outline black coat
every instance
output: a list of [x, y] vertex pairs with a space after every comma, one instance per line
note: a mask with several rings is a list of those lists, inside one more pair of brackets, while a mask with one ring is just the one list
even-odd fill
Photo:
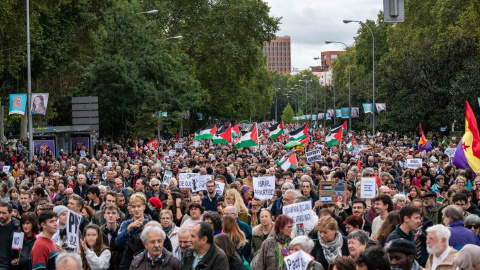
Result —
[[[318, 231], [314, 230], [312, 230], [309, 235], [309, 239], [310, 237], [314, 242], [314, 246], [310, 253], [314, 258], [317, 262], [321, 263], [324, 269], [328, 269], [329, 264], [324, 255], [323, 249], [318, 239]], [[347, 237], [343, 236], [342, 235], [343, 243], [341, 248], [342, 256], [349, 256]]]
[[85, 184], [83, 186], [81, 191], [80, 192], [80, 187], [78, 185], [78, 184], [74, 186], [73, 191], [73, 192], [81, 197], [85, 200], [88, 200], [87, 195], [87, 189], [91, 186], [89, 186]]
[[[229, 269], [229, 263], [227, 257], [223, 251], [218, 247], [212, 243], [210, 248], [204, 256], [198, 263], [195, 269], [200, 270], [204, 269], [207, 270], [225, 270]], [[192, 270], [192, 265], [194, 260], [193, 249], [189, 248], [185, 253], [182, 266], [182, 270]]]

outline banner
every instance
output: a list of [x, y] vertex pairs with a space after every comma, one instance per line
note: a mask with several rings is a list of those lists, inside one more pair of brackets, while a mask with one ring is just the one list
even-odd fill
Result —
[[203, 113], [201, 113], [197, 112], [196, 115], [197, 115], [197, 119], [199, 120], [203, 120], [204, 118]]
[[336, 109], [335, 112], [336, 115], [334, 115], [338, 118], [341, 118], [342, 116], [342, 110], [340, 109]]
[[376, 178], [361, 178], [361, 198], [364, 199], [369, 198], [373, 198], [375, 197], [375, 193], [376, 187], [375, 189], [376, 182]]
[[224, 194], [225, 183], [215, 181], [216, 191], [216, 192], [219, 196], [223, 196], [224, 195], [223, 192]]
[[310, 201], [306, 201], [304, 202], [296, 203], [289, 205], [284, 205], [283, 208], [283, 214], [288, 216], [292, 218], [294, 221], [294, 225], [299, 224], [303, 224], [303, 227], [307, 226], [311, 226], [313, 225], [312, 218], [312, 206]]
[[146, 143], [146, 147], [147, 146], [149, 150], [154, 150], [158, 148], [158, 139], [156, 138]]
[[30, 112], [33, 116], [33, 114], [38, 114], [45, 115], [46, 112], [49, 95], [48, 93], [32, 93], [32, 98], [30, 101]]
[[253, 177], [252, 182], [253, 180], [254, 196], [254, 197], [262, 201], [269, 200], [267, 199], [272, 199], [274, 194], [275, 188], [275, 176], [265, 176], [263, 177]]
[[306, 115], [306, 120], [311, 120], [311, 115]]
[[10, 100], [9, 105], [10, 103], [9, 110], [9, 115], [13, 114], [17, 114], [24, 115], [27, 101], [27, 94], [10, 94]]
[[175, 149], [182, 149], [183, 148], [183, 144], [181, 143], [175, 143], [175, 147], [174, 145]]
[[341, 108], [341, 117], [344, 118], [349, 118], [349, 108]]
[[364, 113], [373, 113], [372, 104], [373, 103], [367, 103], [363, 104]]
[[335, 111], [333, 109], [329, 109], [328, 111], [327, 109], [327, 119], [332, 119], [330, 118], [334, 117]]
[[312, 120], [317, 120], [317, 115], [316, 114], [312, 114], [311, 117]]
[[47, 151], [48, 149], [53, 156], [56, 153], [55, 150], [55, 141], [53, 140], [34, 140], [34, 151], [39, 153], [39, 154], [44, 156], [45, 155], [48, 153]]
[[354, 118], [358, 118], [359, 116], [359, 107], [352, 107], [351, 117]]
[[192, 189], [193, 187], [193, 183], [194, 179], [196, 180], [199, 175], [198, 173], [181, 173], [178, 175], [179, 183], [179, 187], [182, 188], [187, 188]]
[[376, 103], [376, 108], [378, 113], [379, 111], [379, 113], [383, 111], [386, 111], [386, 104], [384, 103]]
[[414, 169], [421, 168], [422, 166], [422, 159], [407, 159], [405, 165], [406, 168], [409, 169]]
[[318, 115], [318, 119], [321, 120], [325, 119], [324, 118], [324, 113], [319, 113]]
[[171, 179], [173, 175], [172, 171], [166, 170], [164, 174], [163, 180], [162, 183], [164, 185], [167, 187], [170, 185]]
[[79, 229], [80, 223], [82, 216], [70, 210], [68, 210], [67, 220], [66, 231], [66, 235], [68, 240], [67, 243], [68, 247], [73, 249], [77, 248], [78, 251], [80, 246], [79, 239]]
[[321, 150], [320, 150], [316, 149], [318, 150], [314, 150], [307, 152], [306, 151], [307, 163], [311, 164], [312, 162], [319, 161], [323, 161], [322, 157], [321, 156]]
[[306, 270], [308, 265], [312, 259], [312, 257], [308, 254], [301, 250], [300, 250], [284, 258], [284, 260], [287, 270]]
[[306, 120], [306, 115], [302, 115], [302, 120]]

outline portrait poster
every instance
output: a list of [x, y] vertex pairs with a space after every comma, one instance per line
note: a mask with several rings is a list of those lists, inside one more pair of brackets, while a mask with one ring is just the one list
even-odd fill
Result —
[[38, 114], [45, 115], [47, 108], [48, 101], [49, 95], [48, 93], [32, 93], [32, 97], [30, 101], [30, 112], [33, 116], [33, 114]]

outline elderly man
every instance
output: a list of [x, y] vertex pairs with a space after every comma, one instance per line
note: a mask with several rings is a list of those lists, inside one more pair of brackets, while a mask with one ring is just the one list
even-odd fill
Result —
[[156, 226], [150, 226], [145, 228], [144, 228], [140, 236], [140, 238], [146, 250], [143, 251], [134, 257], [130, 266], [129, 270], [138, 269], [155, 269], [155, 270], [159, 269], [180, 270], [182, 266], [182, 264], [180, 260], [172, 255], [172, 254], [162, 246], [166, 237], [165, 232], [160, 228]]
[[451, 234], [450, 230], [446, 226], [440, 225], [435, 225], [427, 229], [427, 250], [429, 254], [430, 254], [426, 264], [426, 269], [437, 270], [451, 270], [456, 269], [453, 262], [458, 252], [458, 251], [449, 246], [449, 241]]
[[81, 257], [77, 253], [67, 252], [62, 252], [57, 256], [56, 263], [56, 269], [59, 270], [82, 270], [82, 262]]
[[192, 228], [188, 227], [187, 227], [180, 229], [178, 233], [178, 245], [177, 247], [173, 249], [173, 252], [174, 256], [181, 260], [183, 260], [184, 255], [188, 248], [192, 247], [192, 237], [191, 239]]
[[431, 219], [434, 225], [439, 224], [440, 224], [442, 219], [441, 210], [443, 206], [442, 205], [442, 204], [436, 202], [436, 193], [432, 191], [428, 191], [430, 192], [427, 192], [421, 196], [424, 202], [424, 213], [427, 218]]
[[191, 234], [192, 240], [192, 247], [187, 250], [184, 257], [183, 264], [181, 269], [184, 270], [198, 269], [221, 270], [229, 269], [229, 264], [228, 259], [223, 251], [213, 243], [213, 230], [209, 224], [205, 222], [202, 222], [194, 227]]
[[450, 229], [452, 237], [449, 241], [449, 245], [458, 250], [462, 249], [464, 245], [469, 244], [480, 245], [480, 241], [474, 232], [464, 227], [464, 218], [462, 210], [459, 206], [455, 205], [449, 205], [442, 210], [444, 218], [444, 222]]

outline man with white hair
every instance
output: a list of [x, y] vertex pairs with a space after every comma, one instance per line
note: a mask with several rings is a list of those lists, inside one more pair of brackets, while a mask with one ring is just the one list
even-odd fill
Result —
[[428, 253], [430, 254], [426, 264], [426, 269], [437, 270], [454, 270], [455, 268], [453, 262], [458, 252], [458, 251], [448, 245], [451, 234], [450, 230], [446, 227], [440, 224], [432, 226], [427, 229], [427, 241], [426, 239], [427, 249]]
[[[290, 242], [289, 246], [290, 254], [294, 254], [295, 252], [302, 251], [308, 254], [310, 254], [310, 253], [314, 246], [314, 244], [313, 240], [306, 236], [298, 236], [294, 238]], [[307, 265], [305, 269], [323, 269], [323, 268], [322, 264], [314, 260], [311, 260]], [[285, 270], [288, 268], [287, 267], [284, 260], [281, 267], [280, 268], [281, 270]]]
[[163, 247], [164, 241], [166, 237], [165, 233], [162, 228], [160, 228], [157, 226], [149, 226], [144, 228], [140, 236], [142, 242], [146, 249], [135, 256], [131, 263], [130, 270], [135, 269], [172, 269], [177, 270], [181, 269], [182, 265], [181, 261], [177, 258], [173, 256], [170, 252]]
[[63, 252], [58, 254], [56, 261], [56, 269], [59, 270], [82, 270], [82, 262], [81, 257], [77, 253], [69, 252]]

